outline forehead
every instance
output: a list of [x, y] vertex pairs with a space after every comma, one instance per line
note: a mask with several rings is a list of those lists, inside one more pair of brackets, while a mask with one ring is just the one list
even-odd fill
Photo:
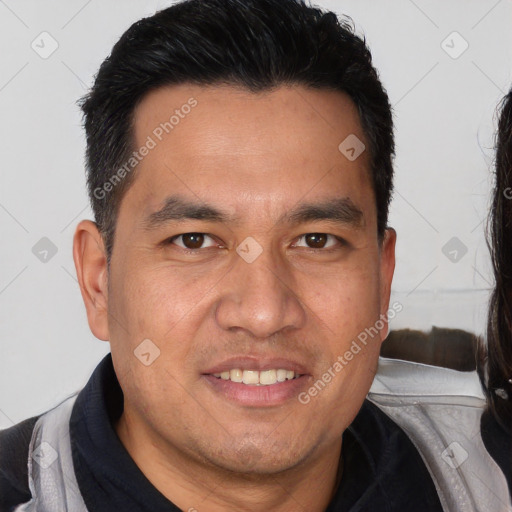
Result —
[[134, 138], [136, 150], [149, 144], [152, 148], [137, 166], [137, 176], [127, 195], [138, 197], [139, 209], [155, 211], [170, 193], [184, 192], [191, 197], [234, 203], [235, 198], [256, 202], [262, 207], [272, 208], [286, 200], [292, 203], [307, 195], [310, 200], [323, 195], [347, 197], [356, 203], [365, 200], [364, 196], [373, 195], [370, 184], [368, 150], [353, 160], [340, 150], [346, 140], [361, 144], [356, 149], [364, 148], [365, 138], [356, 107], [347, 95], [336, 91], [314, 90], [298, 86], [284, 86], [274, 90], [256, 93], [231, 86], [201, 86], [184, 84], [157, 89], [145, 96], [134, 111]]
[[[347, 94], [337, 91], [307, 88], [298, 85], [281, 87], [255, 93], [243, 88], [226, 85], [199, 86], [191, 84], [162, 87], [148, 93], [137, 106], [134, 113], [134, 134], [137, 145], [142, 144], [148, 135], [152, 135], [161, 142], [161, 137], [172, 134], [167, 143], [179, 145], [185, 138], [192, 144], [196, 138], [192, 136], [187, 126], [192, 124], [199, 143], [205, 142], [204, 136], [208, 137], [211, 144], [202, 148], [203, 152], [213, 152], [226, 141], [234, 152], [254, 151], [256, 144], [241, 147], [254, 134], [263, 135], [262, 128], [269, 134], [264, 140], [268, 145], [267, 154], [282, 143], [274, 137], [276, 129], [286, 128], [285, 132], [279, 131], [279, 139], [287, 137], [289, 144], [293, 139], [299, 144], [311, 140], [317, 147], [316, 156], [324, 149], [337, 149], [339, 142], [349, 135], [354, 134], [364, 139], [357, 108]], [[325, 143], [318, 146], [320, 134]]]

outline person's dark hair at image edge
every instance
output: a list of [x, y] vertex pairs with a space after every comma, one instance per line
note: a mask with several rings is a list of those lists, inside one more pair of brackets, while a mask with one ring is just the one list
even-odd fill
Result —
[[480, 346], [479, 355], [479, 375], [487, 397], [488, 407], [498, 422], [507, 429], [512, 430], [512, 89], [502, 101], [497, 133], [493, 198], [488, 223], [488, 242], [494, 272], [495, 286], [491, 295], [488, 315], [487, 336], [487, 347]]
[[133, 129], [133, 113], [139, 101], [151, 91], [162, 86], [189, 83], [199, 85], [230, 85], [244, 88], [255, 93], [269, 91], [282, 85], [293, 85], [342, 91], [347, 94], [357, 106], [371, 159], [371, 176], [376, 199], [378, 232], [381, 239], [386, 227], [392, 190], [394, 145], [392, 112], [387, 95], [372, 64], [371, 54], [364, 40], [356, 35], [348, 19], [340, 21], [335, 14], [308, 6], [301, 0], [186, 0], [135, 23], [124, 33], [100, 68], [90, 93], [80, 100], [87, 140], [86, 161], [88, 191], [97, 225], [105, 244], [108, 265], [112, 256], [116, 221], [121, 200], [135, 177], [136, 168], [100, 200], [93, 192], [103, 186], [115, 172], [125, 164], [134, 150]]

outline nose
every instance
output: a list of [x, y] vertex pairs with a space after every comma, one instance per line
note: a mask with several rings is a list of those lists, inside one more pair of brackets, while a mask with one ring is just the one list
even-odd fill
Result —
[[254, 338], [265, 339], [284, 329], [297, 329], [304, 326], [306, 319], [305, 311], [293, 281], [293, 277], [290, 270], [286, 268], [286, 263], [273, 256], [270, 250], [263, 250], [257, 259], [250, 263], [237, 255], [233, 267], [224, 278], [222, 293], [218, 301], [216, 309], [216, 321], [221, 328], [232, 331], [245, 330]]

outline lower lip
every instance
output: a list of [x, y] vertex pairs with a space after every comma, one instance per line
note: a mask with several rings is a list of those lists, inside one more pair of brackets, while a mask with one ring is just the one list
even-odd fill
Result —
[[281, 405], [291, 399], [297, 398], [299, 394], [307, 385], [309, 380], [307, 375], [303, 375], [297, 378], [280, 382], [270, 385], [248, 385], [218, 378], [211, 375], [204, 375], [202, 376], [211, 387], [215, 393], [241, 405], [256, 407], [265, 407]]

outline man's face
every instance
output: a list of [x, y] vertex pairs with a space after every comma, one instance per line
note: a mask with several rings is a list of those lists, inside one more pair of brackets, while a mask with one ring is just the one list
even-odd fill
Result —
[[[148, 143], [148, 135], [156, 144], [137, 166], [135, 181], [122, 200], [117, 223], [108, 294], [108, 332], [114, 364], [125, 398], [125, 416], [131, 425], [142, 424], [165, 452], [178, 452], [194, 460], [231, 470], [270, 473], [294, 467], [332, 449], [357, 413], [374, 378], [384, 328], [357, 351], [353, 344], [361, 332], [375, 324], [387, 309], [394, 262], [394, 234], [388, 231], [381, 246], [377, 236], [375, 198], [370, 179], [368, 150], [354, 160], [352, 151], [343, 153], [337, 148], [349, 135], [365, 141], [356, 108], [342, 93], [286, 86], [260, 95], [226, 86], [208, 87], [184, 85], [161, 88], [147, 95], [135, 110], [134, 125], [136, 149]], [[178, 109], [180, 113], [167, 133], [161, 127]], [[226, 216], [218, 219], [211, 208]], [[264, 385], [291, 376], [297, 378]], [[258, 386], [238, 381], [263, 382]], [[307, 391], [319, 380], [315, 392]], [[343, 357], [350, 350], [354, 357]]]

